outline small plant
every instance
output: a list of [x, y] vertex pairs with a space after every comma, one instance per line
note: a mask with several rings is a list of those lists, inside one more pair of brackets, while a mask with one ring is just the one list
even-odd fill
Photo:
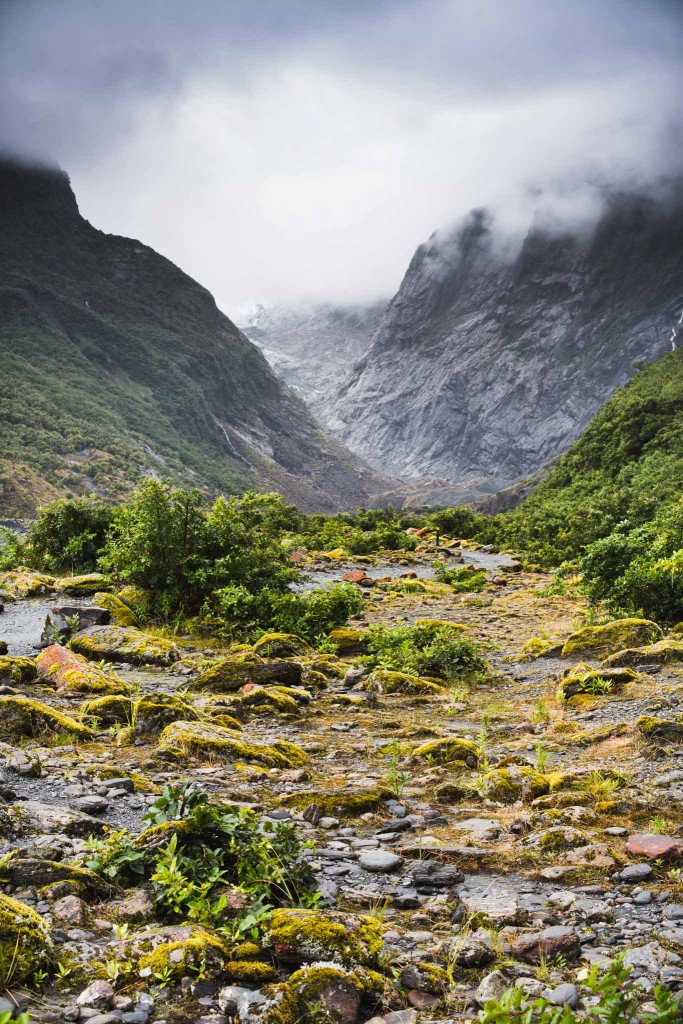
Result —
[[542, 774], [544, 773], [547, 766], [549, 756], [549, 752], [540, 739], [539, 739], [535, 745], [536, 762], [535, 763], [536, 771]]
[[669, 833], [673, 826], [667, 819], [660, 815], [654, 815], [649, 822], [649, 828], [652, 833], [656, 834], [665, 835]]
[[410, 777], [408, 773], [400, 769], [400, 761], [403, 751], [398, 741], [394, 739], [385, 749], [389, 755], [389, 763], [386, 774], [386, 781], [395, 799], [399, 799]]
[[31, 975], [31, 983], [34, 987], [39, 988], [43, 985], [48, 978], [49, 977], [48, 972], [43, 969], [38, 969]]
[[541, 724], [547, 724], [550, 720], [550, 713], [545, 699], [539, 698], [535, 703], [532, 715], [532, 721]]
[[615, 776], [607, 775], [599, 771], [594, 771], [587, 776], [581, 784], [582, 790], [594, 796], [599, 799], [607, 799], [624, 786], [625, 780], [620, 776]]
[[469, 566], [449, 566], [440, 561], [434, 561], [432, 565], [435, 579], [439, 582], [448, 584], [455, 593], [469, 593], [482, 591], [486, 585], [487, 575], [485, 570], [477, 570]]
[[129, 933], [130, 927], [128, 923], [116, 924], [116, 923], [112, 925], [112, 932], [114, 936], [117, 940], [124, 940]]

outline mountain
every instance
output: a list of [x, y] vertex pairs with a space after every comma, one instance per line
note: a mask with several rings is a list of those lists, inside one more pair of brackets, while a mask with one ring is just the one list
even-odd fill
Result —
[[316, 418], [332, 432], [341, 425], [336, 405], [344, 383], [350, 376], [356, 362], [367, 353], [374, 334], [380, 324], [387, 304], [386, 300], [372, 304], [347, 306], [326, 304], [302, 306], [290, 308], [279, 306], [266, 307], [259, 304], [245, 314], [238, 324], [248, 338], [260, 347], [272, 367], [306, 403]]
[[371, 346], [340, 393], [336, 406], [342, 419], [334, 434], [370, 463], [408, 481], [433, 476], [471, 489], [473, 499], [506, 487], [535, 472], [564, 451], [616, 389], [634, 375], [637, 363], [654, 361], [671, 348], [671, 338], [683, 310], [683, 182], [674, 183], [666, 204], [638, 194], [607, 197], [600, 219], [590, 231], [558, 234], [535, 227], [511, 256], [501, 244], [490, 215], [475, 210], [455, 230], [434, 235], [416, 251], [396, 296], [390, 303]]
[[29, 515], [36, 504], [63, 494], [92, 492], [119, 499], [144, 476], [162, 476], [215, 493], [272, 488], [309, 510], [332, 510], [364, 504], [386, 481], [324, 433], [301, 401], [275, 375], [262, 354], [216, 306], [211, 294], [169, 261], [141, 242], [99, 232], [81, 216], [67, 176], [62, 171], [26, 166], [5, 158], [0, 163], [0, 516]]

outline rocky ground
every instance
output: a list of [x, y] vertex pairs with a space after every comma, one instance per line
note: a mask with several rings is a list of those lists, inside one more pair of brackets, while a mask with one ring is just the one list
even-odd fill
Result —
[[[72, 646], [88, 663], [53, 645], [27, 661], [27, 631], [38, 641], [47, 609], [66, 602], [53, 581], [6, 579], [5, 587], [21, 599], [5, 604], [0, 630], [10, 652], [0, 659], [0, 876], [5, 894], [38, 912], [51, 953], [44, 965], [37, 947], [34, 968], [12, 971], [0, 904], [1, 967], [15, 1002], [29, 1005], [34, 1019], [105, 1024], [186, 1021], [223, 1024], [229, 1019], [287, 1024], [303, 1017], [352, 1024], [381, 1015], [389, 1024], [476, 1019], [478, 1007], [513, 984], [568, 1006], [586, 1006], [581, 967], [607, 962], [622, 949], [642, 988], [645, 1008], [658, 980], [683, 991], [683, 748], [683, 666], [679, 666], [676, 632], [667, 640], [649, 623], [627, 622], [577, 633], [586, 623], [587, 608], [571, 587], [539, 572], [523, 571], [512, 559], [464, 550], [463, 557], [488, 570], [484, 591], [459, 594], [429, 579], [433, 551], [392, 562], [330, 560], [309, 565], [312, 581], [325, 582], [355, 570], [366, 607], [353, 629], [427, 619], [461, 623], [484, 648], [490, 668], [477, 682], [420, 686], [369, 673], [359, 659], [363, 634], [339, 634], [350, 653], [323, 654], [274, 642], [229, 677], [214, 669], [232, 654], [199, 641], [141, 635], [109, 594], [114, 626], [91, 626], [73, 635]], [[159, 921], [145, 886], [121, 888], [78, 872], [87, 839], [114, 829], [143, 830], [142, 817], [167, 784], [190, 780], [217, 802], [254, 809], [266, 821], [291, 820], [310, 845], [305, 852], [324, 898], [310, 914], [354, 939], [353, 953], [333, 949], [314, 932], [285, 942], [274, 927], [245, 959], [262, 965], [251, 979], [224, 956], [215, 970], [192, 971], [184, 951], [193, 930]], [[158, 972], [140, 966], [135, 943], [170, 948], [170, 968]], [[263, 980], [304, 999], [284, 1013]], [[85, 596], [76, 589], [76, 606], [106, 604], [107, 595]], [[66, 634], [78, 625], [70, 614]]]

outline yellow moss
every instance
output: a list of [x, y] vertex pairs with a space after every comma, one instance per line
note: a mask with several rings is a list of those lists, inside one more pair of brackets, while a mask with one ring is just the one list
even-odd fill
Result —
[[154, 794], [159, 794], [161, 791], [161, 787], [150, 780], [140, 773], [135, 771], [125, 769], [118, 766], [107, 766], [93, 765], [91, 766], [86, 766], [84, 770], [87, 775], [97, 775], [100, 779], [105, 780], [117, 778], [127, 778], [133, 781], [135, 792]]
[[265, 658], [285, 657], [291, 657], [310, 654], [312, 650], [308, 643], [301, 638], [294, 634], [272, 632], [262, 635], [253, 645], [253, 649], [256, 653]]
[[265, 662], [254, 653], [250, 652], [237, 658], [232, 656], [222, 659], [202, 671], [188, 686], [194, 691], [202, 691], [207, 690], [219, 693], [235, 693], [247, 684], [260, 685], [282, 684], [286, 685], [299, 684], [302, 672], [301, 667], [297, 662], [285, 661]]
[[369, 676], [362, 680], [362, 689], [369, 692], [412, 695], [419, 694], [432, 694], [436, 695], [444, 693], [444, 686], [429, 680], [406, 673], [387, 670], [377, 669]]
[[343, 627], [332, 629], [330, 636], [340, 654], [358, 653], [367, 649], [368, 637], [368, 631]]
[[316, 790], [308, 790], [285, 796], [279, 801], [284, 806], [302, 809], [313, 802], [319, 807], [323, 815], [339, 817], [355, 817], [361, 814], [379, 810], [384, 801], [391, 799], [393, 793], [387, 786], [378, 785], [371, 788], [356, 788], [346, 787], [342, 789]]
[[0, 683], [8, 683], [14, 685], [24, 685], [33, 682], [37, 676], [37, 671], [35, 661], [29, 657], [4, 655], [0, 657]]
[[139, 628], [141, 624], [139, 619], [135, 612], [116, 595], [103, 592], [99, 592], [94, 595], [93, 602], [95, 606], [102, 608], [110, 612], [112, 622], [118, 626]]
[[536, 772], [531, 768], [517, 767], [511, 769], [505, 768], [491, 770], [484, 775], [480, 785], [482, 794], [488, 799], [498, 803], [514, 803], [526, 795], [532, 800], [548, 793], [551, 787], [549, 778]]
[[603, 658], [618, 651], [633, 647], [639, 647], [661, 639], [663, 633], [657, 624], [649, 620], [626, 618], [598, 626], [587, 626], [570, 635], [562, 648], [562, 656], [582, 654]]
[[258, 986], [271, 981], [277, 976], [273, 965], [259, 961], [241, 960], [231, 960], [226, 963], [224, 970], [231, 983], [239, 982]]
[[0, 587], [5, 590], [14, 598], [19, 599], [47, 594], [55, 591], [55, 576], [34, 572], [24, 566], [0, 575]]
[[149, 664], [166, 666], [177, 660], [179, 656], [178, 648], [172, 641], [145, 633], [132, 627], [112, 626], [100, 626], [91, 628], [75, 635], [69, 643], [70, 648], [90, 659], [129, 662], [135, 664]]
[[605, 666], [614, 666], [673, 663], [683, 661], [683, 641], [671, 637], [667, 637], [652, 644], [636, 648], [624, 649], [605, 659]]
[[0, 893], [0, 976], [3, 984], [8, 986], [24, 982], [37, 970], [47, 965], [52, 955], [52, 945], [49, 926], [45, 919], [34, 910], [21, 902]]
[[108, 578], [99, 572], [68, 577], [57, 578], [55, 582], [55, 589], [60, 593], [65, 593], [74, 596], [85, 596], [94, 594], [99, 591], [105, 591], [110, 585]]
[[287, 715], [300, 715], [300, 705], [310, 700], [310, 695], [306, 691], [277, 686], [267, 687], [253, 685], [246, 690], [237, 694], [233, 699], [233, 703], [236, 709], [243, 710], [274, 712]]
[[308, 762], [307, 756], [301, 748], [286, 741], [278, 741], [272, 745], [247, 741], [233, 731], [207, 723], [176, 721], [166, 727], [160, 737], [158, 747], [160, 751], [179, 756], [189, 753], [197, 756], [215, 754], [222, 754], [230, 760], [242, 760], [246, 762], [254, 762], [268, 766], [283, 768], [300, 767]]
[[130, 697], [119, 695], [110, 695], [89, 700], [84, 702], [81, 707], [80, 716], [81, 720], [91, 718], [106, 726], [131, 722], [133, 710], [133, 702]]
[[670, 720], [661, 719], [651, 716], [644, 716], [637, 718], [635, 724], [636, 728], [646, 740], [662, 740], [672, 742], [683, 742], [683, 721], [678, 719]]
[[414, 621], [414, 626], [429, 630], [435, 633], [445, 633], [450, 632], [457, 634], [467, 630], [467, 626], [446, 620], [438, 619], [421, 618]]
[[383, 947], [381, 922], [373, 917], [360, 917], [329, 911], [281, 908], [273, 911], [264, 940], [264, 945], [271, 948], [277, 958], [287, 962], [302, 962], [332, 961], [351, 968], [356, 965], [376, 966]]
[[473, 741], [452, 737], [447, 738], [430, 740], [416, 748], [412, 754], [413, 759], [428, 759], [440, 764], [455, 762], [465, 762], [474, 767], [478, 761], [479, 749]]
[[[165, 930], [160, 929], [156, 936], [142, 932], [139, 937], [133, 936], [125, 948], [128, 955], [133, 954], [139, 949], [144, 950], [146, 943], [153, 947], [149, 952], [142, 951], [137, 963], [138, 974], [142, 977], [159, 976], [169, 977], [175, 980], [184, 976], [192, 969], [202, 969], [208, 977], [224, 972], [229, 952], [225, 942], [209, 930], [197, 925], [189, 925]], [[166, 934], [170, 937], [177, 933], [180, 937], [156, 943], [159, 938], [163, 938]]]
[[15, 738], [28, 737], [37, 738], [49, 734], [67, 733], [73, 735], [75, 740], [86, 740], [94, 737], [93, 730], [65, 714], [43, 703], [20, 696], [0, 696], [0, 735]]
[[165, 726], [174, 721], [196, 721], [199, 717], [190, 700], [172, 694], [158, 693], [142, 696], [134, 705], [133, 714], [133, 727], [137, 733], [147, 733], [161, 731]]

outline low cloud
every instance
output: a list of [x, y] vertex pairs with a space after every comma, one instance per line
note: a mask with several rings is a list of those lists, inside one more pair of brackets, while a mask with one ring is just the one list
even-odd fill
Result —
[[683, 10], [679, 3], [564, 0], [390, 0], [369, 4], [307, 0], [245, 2], [128, 0], [105, 6], [84, 0], [6, 0], [0, 10], [1, 144], [16, 153], [57, 162], [70, 173], [83, 214], [104, 230], [142, 238], [209, 287], [228, 314], [247, 302], [364, 301], [394, 292], [415, 247], [436, 228], [450, 225], [474, 206], [490, 206], [505, 234], [521, 232], [535, 216], [560, 225], [591, 220], [605, 188], [641, 186], [681, 171], [680, 50]]

